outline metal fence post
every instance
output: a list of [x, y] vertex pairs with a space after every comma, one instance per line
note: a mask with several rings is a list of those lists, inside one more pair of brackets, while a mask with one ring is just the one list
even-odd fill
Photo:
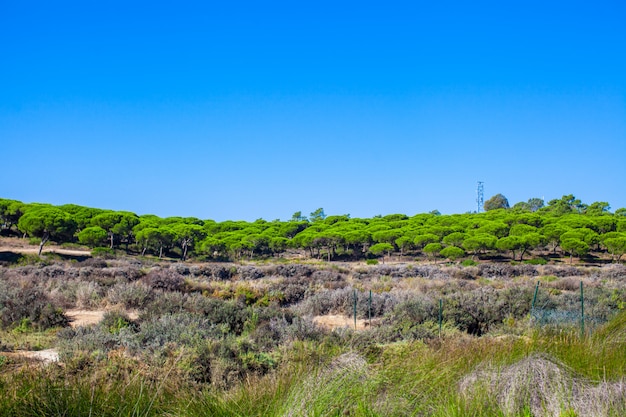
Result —
[[357, 328], [357, 292], [358, 291], [354, 290], [354, 325], [355, 331]]
[[583, 283], [584, 282], [580, 281], [580, 292], [581, 312], [581, 325], [580, 323], [581, 329], [581, 339], [583, 339], [585, 334], [584, 323], [585, 314], [584, 313], [584, 300]]
[[439, 299], [439, 315], [438, 319], [439, 329], [439, 336], [441, 339], [442, 327], [442, 299]]
[[369, 325], [371, 329], [371, 314], [372, 296], [372, 290], [369, 290], [368, 310]]

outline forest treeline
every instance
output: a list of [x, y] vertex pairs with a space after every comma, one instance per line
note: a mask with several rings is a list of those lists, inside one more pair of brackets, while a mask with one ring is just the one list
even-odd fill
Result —
[[394, 214], [369, 218], [352, 218], [348, 215], [326, 215], [321, 207], [306, 217], [297, 211], [290, 220], [223, 221], [203, 220], [193, 217], [159, 217], [155, 215], [137, 215], [131, 212], [106, 210], [70, 204], [56, 206], [38, 203], [26, 203], [9, 199], [0, 199], [0, 221], [2, 235], [29, 237], [39, 243], [40, 251], [47, 242], [82, 244], [103, 252], [119, 250], [134, 254], [176, 257], [184, 260], [190, 257], [203, 260], [234, 260], [282, 256], [288, 251], [298, 251], [305, 256], [329, 260], [361, 260], [395, 255], [450, 260], [505, 257], [518, 261], [540, 256], [599, 257], [620, 261], [626, 252], [626, 207], [611, 212], [607, 202], [583, 203], [571, 194], [552, 200], [545, 205], [542, 200], [534, 198], [509, 208], [507, 199], [499, 194], [485, 202], [486, 212], [446, 215], [435, 212], [414, 215]]

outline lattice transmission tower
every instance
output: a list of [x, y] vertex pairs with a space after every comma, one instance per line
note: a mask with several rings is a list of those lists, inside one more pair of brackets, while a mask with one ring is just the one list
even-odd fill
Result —
[[484, 182], [478, 180], [477, 185], [477, 196], [476, 200], [477, 206], [477, 213], [480, 213], [483, 207], [484, 203]]

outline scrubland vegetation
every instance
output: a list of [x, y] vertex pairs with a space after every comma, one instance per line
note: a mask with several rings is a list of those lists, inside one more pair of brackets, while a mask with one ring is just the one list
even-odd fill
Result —
[[[3, 243], [16, 244], [34, 236], [37, 245], [50, 239], [71, 248], [97, 247], [91, 253], [30, 255], [10, 248], [0, 252], [0, 416], [56, 415], [307, 416], [313, 415], [518, 416], [623, 416], [626, 410], [626, 266], [620, 263], [619, 242], [626, 230], [621, 210], [611, 214], [604, 203], [585, 205], [568, 196], [542, 207], [496, 208], [485, 213], [448, 216], [434, 214], [357, 219], [314, 212], [306, 221], [297, 213], [290, 222], [215, 222], [192, 219], [168, 219], [68, 206], [27, 205], [3, 199]], [[105, 311], [99, 323], [73, 327], [68, 312], [75, 309]], [[17, 354], [46, 348], [58, 352], [59, 362], [44, 363]], [[172, 232], [168, 241], [147, 237], [149, 229]], [[567, 249], [570, 239], [585, 243], [585, 250]], [[339, 324], [319, 320], [330, 315], [346, 319]]]
[[[385, 265], [305, 263], [166, 263], [147, 260], [90, 258], [80, 262], [31, 257], [29, 266], [17, 262], [0, 269], [0, 314], [2, 333], [0, 415], [457, 415], [622, 415], [626, 406], [624, 378], [626, 365], [625, 336], [626, 266], [576, 267], [565, 265], [519, 265], [484, 263], [476, 266], [403, 264]], [[103, 319], [94, 326], [69, 327], [64, 311], [71, 308], [106, 309]], [[61, 362], [43, 365], [10, 356], [9, 351], [57, 348]], [[346, 326], [330, 328], [315, 324], [312, 317], [334, 313], [346, 316]], [[580, 334], [579, 282], [585, 286], [585, 334]], [[531, 311], [536, 282], [540, 283], [534, 309], [564, 313], [550, 320]], [[357, 292], [356, 316], [373, 324], [355, 332], [350, 321]], [[441, 332], [439, 326], [439, 299], [442, 306]]]

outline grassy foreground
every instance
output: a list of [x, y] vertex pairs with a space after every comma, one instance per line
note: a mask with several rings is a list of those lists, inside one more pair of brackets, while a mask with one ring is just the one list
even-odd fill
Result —
[[453, 333], [426, 343], [413, 341], [361, 348], [325, 340], [321, 343], [297, 342], [285, 347], [280, 364], [276, 370], [263, 376], [248, 378], [228, 391], [207, 389], [179, 377], [185, 352], [173, 352], [162, 369], [148, 368], [119, 352], [110, 353], [107, 360], [94, 364], [76, 359], [62, 366], [18, 363], [4, 357], [0, 361], [0, 416], [162, 416], [383, 416], [398, 415], [435, 416], [622, 416], [626, 414], [626, 348], [626, 314], [622, 313], [585, 340], [580, 340], [575, 331], [553, 334], [532, 330], [522, 337], [474, 337]]

